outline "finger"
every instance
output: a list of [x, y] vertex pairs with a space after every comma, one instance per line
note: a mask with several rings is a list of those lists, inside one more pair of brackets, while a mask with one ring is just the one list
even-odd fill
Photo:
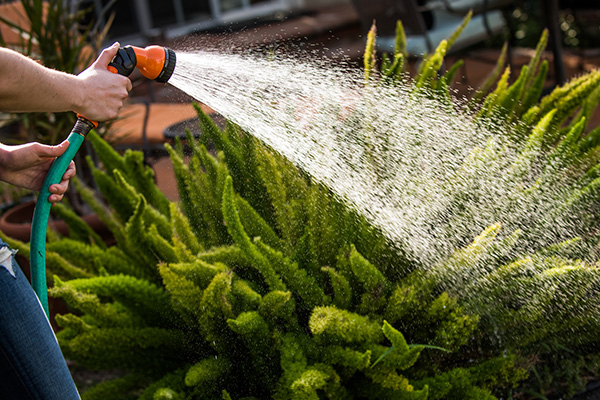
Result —
[[61, 201], [64, 195], [52, 194], [48, 197], [48, 201], [53, 204], [55, 204]]
[[69, 142], [66, 140], [61, 143], [57, 145], [53, 146], [45, 145], [37, 143], [34, 149], [38, 157], [58, 157], [64, 153], [69, 146]]
[[129, 93], [132, 89], [132, 83], [130, 79], [128, 77], [127, 80], [127, 92]]
[[117, 53], [120, 46], [121, 45], [117, 42], [116, 41], [113, 45], [103, 50], [100, 55], [97, 59], [94, 64], [97, 64], [105, 68], [107, 67]]
[[64, 180], [59, 183], [51, 185], [48, 189], [48, 190], [51, 194], [55, 194], [62, 195], [67, 191], [69, 182], [68, 180]]
[[76, 167], [74, 162], [72, 160], [71, 163], [69, 165], [62, 178], [63, 181], [67, 181], [76, 175]]

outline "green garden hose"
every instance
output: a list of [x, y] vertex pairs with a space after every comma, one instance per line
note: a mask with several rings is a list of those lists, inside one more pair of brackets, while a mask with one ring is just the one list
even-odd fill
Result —
[[67, 139], [69, 143], [67, 150], [52, 163], [44, 182], [35, 207], [32, 223], [30, 243], [31, 284], [47, 316], [49, 316], [46, 277], [46, 256], [45, 252], [46, 244], [46, 236], [51, 204], [48, 200], [49, 195], [50, 197], [49, 187], [60, 182], [68, 167], [83, 142], [85, 137], [94, 126], [94, 124], [82, 117], [78, 117], [77, 121]]

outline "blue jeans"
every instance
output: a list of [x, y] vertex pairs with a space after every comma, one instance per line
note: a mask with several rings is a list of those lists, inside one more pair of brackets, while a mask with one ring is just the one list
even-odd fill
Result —
[[55, 336], [35, 293], [5, 243], [0, 240], [0, 400], [79, 400], [80, 398]]

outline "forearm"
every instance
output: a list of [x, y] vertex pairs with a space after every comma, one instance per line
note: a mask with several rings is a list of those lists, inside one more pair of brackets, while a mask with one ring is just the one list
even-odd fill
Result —
[[38, 111], [57, 112], [74, 110], [79, 101], [79, 84], [77, 76], [47, 68], [16, 52], [0, 47], [0, 97], [0, 110], [12, 112], [34, 112]]

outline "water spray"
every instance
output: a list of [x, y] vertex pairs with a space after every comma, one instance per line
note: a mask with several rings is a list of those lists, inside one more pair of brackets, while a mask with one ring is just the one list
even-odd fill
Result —
[[[91, 121], [79, 114], [77, 120], [71, 132], [67, 138], [69, 145], [66, 151], [54, 161], [49, 170], [41, 189], [35, 208], [32, 223], [30, 246], [30, 258], [32, 286], [47, 316], [49, 316], [46, 278], [46, 262], [45, 258], [46, 236], [51, 204], [48, 200], [50, 186], [60, 182], [70, 163], [79, 149], [88, 132], [99, 124], [95, 121]], [[129, 46], [121, 47], [109, 65], [108, 70], [128, 77], [133, 71], [137, 67], [146, 78], [162, 83], [166, 83], [172, 75], [176, 64], [175, 52], [168, 48], [154, 45], [144, 48]]]

